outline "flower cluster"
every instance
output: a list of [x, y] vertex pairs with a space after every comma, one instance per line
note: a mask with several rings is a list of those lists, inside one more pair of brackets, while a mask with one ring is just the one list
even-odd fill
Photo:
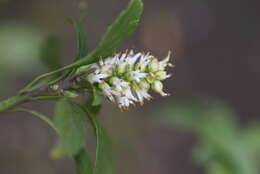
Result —
[[[145, 98], [149, 100], [153, 97], [147, 92], [151, 89], [163, 96], [169, 95], [163, 91], [163, 85], [161, 81], [166, 79], [172, 75], [167, 74], [165, 70], [167, 66], [173, 66], [169, 63], [170, 55], [170, 51], [166, 58], [161, 61], [149, 54], [139, 53], [135, 53], [132, 49], [130, 52], [126, 51], [126, 52], [117, 54], [111, 57], [109, 57], [96, 63], [87, 68], [93, 71], [87, 75], [86, 79], [95, 86], [111, 101], [116, 102], [121, 109], [126, 109], [132, 104], [136, 102], [143, 104]], [[83, 67], [78, 69], [78, 72], [82, 72]]]

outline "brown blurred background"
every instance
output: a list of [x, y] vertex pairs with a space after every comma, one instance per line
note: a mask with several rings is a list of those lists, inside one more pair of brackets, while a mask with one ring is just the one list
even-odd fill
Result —
[[[145, 5], [144, 12], [140, 25], [136, 33], [122, 44], [120, 50], [131, 48], [148, 51], [159, 57], [165, 57], [169, 49], [174, 52], [174, 63], [177, 67], [170, 71], [175, 75], [165, 83], [166, 91], [172, 93], [171, 97], [165, 99], [158, 96], [151, 102], [146, 103], [143, 107], [136, 107], [122, 113], [112, 104], [105, 102], [101, 117], [104, 119], [104, 123], [112, 134], [119, 173], [130, 174], [173, 174], [194, 174], [203, 173], [202, 169], [197, 168], [192, 159], [191, 154], [195, 138], [191, 133], [171, 127], [166, 127], [156, 123], [150, 119], [149, 111], [153, 108], [158, 107], [175, 97], [186, 98], [214, 97], [219, 98], [230, 104], [237, 113], [242, 123], [258, 119], [259, 110], [260, 68], [260, 31], [260, 1], [254, 0], [158, 0], [143, 0]], [[39, 121], [24, 114], [1, 115], [0, 126], [0, 174], [47, 174], [57, 173], [69, 174], [74, 173], [74, 167], [72, 161], [66, 159], [57, 161], [50, 160], [48, 153], [55, 142], [55, 134], [45, 125]], [[45, 34], [52, 33], [59, 35], [63, 42], [63, 54], [64, 64], [72, 62], [75, 55], [75, 36], [72, 26], [65, 22], [65, 18], [78, 15], [78, 6], [79, 0], [0, 0], [0, 32], [6, 26], [22, 27], [33, 31], [36, 45]], [[91, 50], [95, 47], [108, 26], [127, 4], [129, 0], [87, 0], [89, 8], [86, 24]], [[5, 62], [12, 63], [25, 64], [20, 73], [15, 65], [10, 73], [3, 69], [0, 69], [0, 74], [5, 80], [1, 81], [2, 90], [1, 99], [11, 95], [17, 90], [22, 87], [35, 76], [46, 71], [36, 61], [25, 56], [24, 60], [18, 56], [16, 60], [9, 59]], [[28, 106], [51, 116], [53, 103], [37, 103]], [[27, 41], [15, 36], [14, 41], [22, 45]], [[10, 50], [15, 51], [15, 47]]]

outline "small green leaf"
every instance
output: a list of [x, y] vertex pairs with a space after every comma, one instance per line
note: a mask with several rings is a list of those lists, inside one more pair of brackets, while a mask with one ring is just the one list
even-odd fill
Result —
[[77, 174], [92, 174], [93, 170], [93, 165], [91, 160], [89, 156], [88, 156], [84, 150], [82, 150], [77, 154], [75, 155], [74, 159], [76, 164]]
[[61, 42], [59, 38], [53, 35], [49, 35], [51, 36], [46, 37], [42, 45], [41, 52], [41, 59], [44, 64], [51, 70], [54, 70], [60, 67], [61, 65]]
[[77, 104], [70, 101], [66, 98], [63, 98], [57, 103], [55, 115], [55, 123], [60, 135], [59, 138], [57, 145], [52, 152], [52, 156], [55, 158], [65, 157], [66, 156], [71, 157], [77, 154], [85, 146], [86, 124], [85, 114], [84, 112]]
[[127, 9], [123, 11], [111, 26], [110, 25], [107, 31], [103, 37], [99, 45], [95, 50], [93, 54], [93, 57], [99, 58], [101, 57], [105, 58], [112, 55], [114, 53], [115, 53], [117, 48], [122, 41], [127, 38], [130, 34], [134, 32], [138, 25], [143, 9], [143, 4], [141, 0], [131, 0], [129, 4]]

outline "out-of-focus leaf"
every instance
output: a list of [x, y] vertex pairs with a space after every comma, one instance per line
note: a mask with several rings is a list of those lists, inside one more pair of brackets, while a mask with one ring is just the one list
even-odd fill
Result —
[[252, 125], [251, 123], [243, 133], [243, 136], [244, 142], [248, 143], [251, 146], [259, 150], [260, 153], [260, 123], [253, 123]]
[[93, 166], [92, 162], [90, 158], [86, 153], [84, 150], [82, 150], [77, 154], [75, 155], [74, 159], [76, 164], [77, 174], [92, 174], [93, 172]]
[[87, 37], [85, 24], [86, 20], [87, 10], [87, 5], [85, 2], [81, 2], [79, 7], [80, 9], [80, 17], [79, 21], [77, 21], [73, 18], [69, 18], [68, 17], [67, 22], [71, 23], [74, 27], [75, 33], [76, 33], [77, 49], [77, 53], [76, 60], [80, 59], [86, 56], [87, 56], [88, 52], [88, 42]]
[[2, 96], [7, 92], [8, 88], [7, 89], [8, 83], [7, 79], [6, 81], [6, 76], [3, 72], [3, 74], [0, 74], [0, 84], [1, 82], [0, 89], [0, 99], [2, 99]]
[[126, 38], [133, 32], [134, 32], [136, 28], [138, 25], [143, 9], [143, 4], [141, 0], [131, 0], [129, 4], [127, 9], [123, 11], [111, 26], [110, 25], [107, 31], [103, 37], [99, 45], [95, 50], [93, 54], [93, 57], [97, 57], [98, 58], [102, 57], [104, 58], [110, 56], [114, 53], [121, 42]]
[[40, 60], [40, 52], [41, 44], [44, 38], [42, 34], [32, 28], [18, 25], [14, 24], [4, 24], [6, 25], [1, 24], [0, 29], [0, 66], [1, 72], [5, 71], [5, 73], [13, 74], [17, 75], [22, 74], [32, 73], [33, 71], [38, 70], [42, 68], [42, 64]]
[[114, 167], [113, 169], [112, 155], [111, 151], [112, 151], [110, 142], [109, 137], [106, 132], [97, 119], [97, 117], [92, 114], [89, 110], [88, 108], [84, 107], [89, 119], [90, 119], [92, 126], [94, 129], [96, 137], [96, 158], [94, 170], [93, 174], [100, 174], [104, 173], [109, 174], [114, 174], [115, 172]]
[[63, 98], [57, 103], [55, 115], [55, 123], [60, 135], [59, 138], [57, 145], [52, 152], [53, 157], [56, 158], [68, 156], [68, 157], [72, 157], [77, 154], [83, 149], [85, 145], [86, 125], [86, 120], [85, 113], [77, 104], [70, 101], [66, 98]]
[[[204, 166], [209, 174], [259, 174], [259, 168], [256, 160], [257, 152], [260, 156], [259, 149], [259, 145], [256, 146], [259, 142], [260, 133], [259, 128], [249, 129], [249, 128], [242, 130], [239, 126], [231, 109], [226, 105], [218, 101], [209, 101], [185, 102], [178, 102], [176, 101], [158, 113], [165, 113], [165, 117], [163, 118], [163, 122], [171, 123], [191, 129], [197, 135], [198, 143], [194, 151], [194, 155], [195, 159], [200, 165]], [[162, 118], [162, 114], [159, 114], [160, 118]]]
[[61, 65], [61, 43], [60, 39], [56, 36], [52, 35], [49, 36], [44, 39], [41, 50], [41, 59], [44, 64], [51, 70], [54, 70], [60, 67]]
[[[166, 105], [162, 110], [156, 111], [155, 110], [155, 115], [157, 115], [159, 119], [165, 123], [170, 124], [174, 123], [175, 124], [178, 126], [187, 127], [185, 128], [199, 129], [203, 123], [203, 114], [204, 116], [203, 108], [197, 104], [191, 101], [181, 101], [177, 102], [175, 101], [170, 104]], [[161, 115], [163, 111], [164, 116], [162, 117]]]

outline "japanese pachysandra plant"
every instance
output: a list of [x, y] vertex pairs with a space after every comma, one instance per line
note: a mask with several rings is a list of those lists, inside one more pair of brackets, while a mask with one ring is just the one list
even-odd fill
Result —
[[[108, 29], [97, 48], [89, 53], [84, 24], [85, 14], [85, 5], [81, 3], [81, 15], [79, 21], [71, 18], [67, 20], [74, 26], [77, 37], [77, 56], [73, 63], [66, 66], [54, 69], [47, 73], [40, 75], [18, 92], [18, 94], [5, 100], [0, 103], [0, 114], [4, 114], [8, 112], [27, 112], [37, 117], [45, 122], [52, 127], [58, 136], [58, 142], [51, 152], [53, 158], [69, 157], [74, 159], [78, 174], [111, 174], [115, 173], [112, 166], [107, 134], [105, 130], [99, 121], [97, 116], [100, 110], [103, 97], [117, 104], [120, 109], [124, 110], [137, 103], [143, 104], [145, 99], [149, 100], [152, 98], [150, 91], [158, 92], [162, 97], [170, 95], [164, 91], [162, 81], [172, 76], [166, 72], [166, 68], [173, 65], [170, 62], [170, 51], [164, 59], [158, 59], [149, 53], [135, 52], [133, 50], [116, 53], [117, 48], [136, 28], [143, 10], [143, 4], [141, 0], [131, 0], [127, 9], [123, 11], [115, 21]], [[26, 102], [33, 102], [42, 100], [52, 100], [57, 102], [55, 109], [54, 120], [50, 119], [41, 113], [19, 106]], [[93, 163], [87, 152], [86, 138], [87, 134], [86, 129], [88, 121], [94, 130], [96, 139], [96, 156]]]

